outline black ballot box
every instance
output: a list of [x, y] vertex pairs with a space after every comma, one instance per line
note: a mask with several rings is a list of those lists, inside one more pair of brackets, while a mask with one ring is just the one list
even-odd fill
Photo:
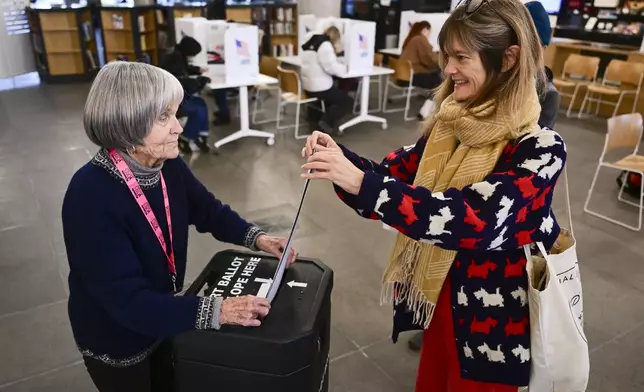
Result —
[[[333, 271], [318, 260], [298, 259], [286, 271], [276, 296], [272, 302], [270, 312], [259, 327], [222, 326], [219, 331], [197, 330], [182, 334], [174, 339], [175, 379], [175, 392], [201, 392], [205, 390], [220, 392], [316, 392], [328, 390], [328, 375], [330, 332], [330, 299], [333, 283]], [[266, 296], [279, 262], [275, 257], [238, 251], [227, 250], [216, 254], [187, 291], [186, 295], [213, 295], [225, 297], [251, 295]]]

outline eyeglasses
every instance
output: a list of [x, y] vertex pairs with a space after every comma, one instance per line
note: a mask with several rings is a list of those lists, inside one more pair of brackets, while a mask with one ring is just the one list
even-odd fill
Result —
[[468, 18], [479, 10], [484, 4], [488, 4], [490, 7], [498, 16], [501, 19], [510, 26], [512, 26], [508, 23], [507, 19], [500, 14], [491, 3], [493, 0], [460, 0], [456, 8], [461, 7], [461, 6], [465, 7], [465, 13], [460, 20]]
[[489, 0], [460, 0], [458, 4], [457, 3], [457, 8], [461, 6], [461, 5], [465, 7], [465, 11], [467, 16], [474, 13], [479, 10], [479, 9], [483, 4], [488, 3], [491, 1]]

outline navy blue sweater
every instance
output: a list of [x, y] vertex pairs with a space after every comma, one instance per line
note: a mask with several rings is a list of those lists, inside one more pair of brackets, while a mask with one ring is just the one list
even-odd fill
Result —
[[[213, 305], [209, 298], [173, 295], [167, 260], [155, 235], [130, 192], [106, 153], [102, 150], [73, 176], [63, 201], [62, 218], [64, 237], [70, 269], [69, 280], [69, 315], [75, 339], [83, 355], [96, 358], [113, 366], [128, 366], [144, 360], [154, 347], [156, 341], [197, 328], [211, 328]], [[181, 158], [166, 161], [162, 169], [170, 201], [173, 229], [173, 238], [178, 288], [182, 288], [186, 267], [189, 225], [194, 225], [200, 233], [211, 233], [219, 241], [252, 247], [259, 230], [244, 220], [235, 212], [215, 198], [194, 176]], [[169, 244], [168, 228], [158, 173], [137, 177]]]

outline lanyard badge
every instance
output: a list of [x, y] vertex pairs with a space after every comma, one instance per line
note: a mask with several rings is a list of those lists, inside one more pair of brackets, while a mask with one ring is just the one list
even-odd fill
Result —
[[113, 149], [108, 152], [110, 157], [132, 194], [155, 234], [164, 253], [167, 259], [169, 272], [173, 286], [173, 291], [177, 292], [176, 279], [176, 271], [175, 260], [172, 241], [172, 225], [169, 199], [166, 184], [162, 173], [160, 173], [160, 178], [163, 195], [166, 218], [169, 232], [170, 246], [167, 246], [164, 236], [158, 221], [147, 199], [134, 175], [121, 155], [117, 150]]

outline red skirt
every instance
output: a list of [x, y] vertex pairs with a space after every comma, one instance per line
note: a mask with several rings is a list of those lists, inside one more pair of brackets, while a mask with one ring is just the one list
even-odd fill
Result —
[[518, 388], [514, 386], [472, 381], [461, 378], [461, 374], [457, 348], [455, 341], [450, 290], [450, 279], [447, 278], [443, 287], [432, 320], [428, 329], [424, 331], [424, 335], [415, 392], [517, 392]]

